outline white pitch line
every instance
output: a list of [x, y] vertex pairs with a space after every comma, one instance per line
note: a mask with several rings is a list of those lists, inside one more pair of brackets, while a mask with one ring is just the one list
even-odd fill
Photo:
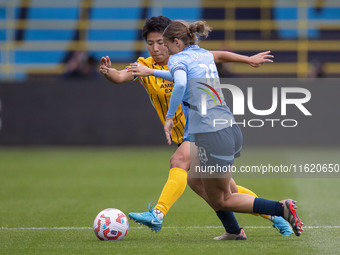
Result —
[[[20, 228], [4, 227], [0, 227], [0, 230], [89, 230], [94, 228], [88, 227], [38, 227]], [[215, 229], [222, 228], [222, 226], [196, 226], [178, 227], [171, 226], [167, 227], [163, 227], [163, 229], [211, 229], [209, 228]], [[307, 229], [339, 229], [340, 227], [340, 226], [305, 226], [302, 228]], [[266, 229], [273, 228], [270, 226], [245, 226], [242, 228], [247, 229]], [[146, 227], [138, 226], [140, 227], [130, 227], [130, 229], [141, 229]]]

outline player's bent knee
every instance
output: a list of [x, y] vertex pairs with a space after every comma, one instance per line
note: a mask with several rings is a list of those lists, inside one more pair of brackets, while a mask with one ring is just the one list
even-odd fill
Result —
[[170, 167], [173, 168], [181, 168], [187, 170], [188, 170], [190, 163], [190, 159], [186, 158], [183, 154], [179, 153], [177, 154], [175, 153], [170, 159]]

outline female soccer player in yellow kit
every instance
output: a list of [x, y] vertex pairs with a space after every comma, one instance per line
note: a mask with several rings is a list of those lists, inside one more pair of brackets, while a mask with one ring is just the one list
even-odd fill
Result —
[[[135, 220], [149, 227], [157, 232], [161, 229], [163, 218], [177, 199], [181, 196], [185, 189], [187, 181], [187, 173], [190, 167], [190, 142], [184, 140], [184, 134], [185, 118], [180, 106], [175, 114], [173, 131], [171, 137], [172, 141], [179, 145], [176, 151], [172, 156], [170, 160], [170, 170], [168, 179], [163, 189], [155, 208], [150, 207], [148, 212], [144, 213], [130, 213], [129, 216]], [[168, 108], [170, 98], [173, 86], [173, 83], [161, 78], [153, 76], [141, 77], [136, 78], [135, 74], [127, 69], [119, 71], [111, 67], [111, 62], [108, 56], [101, 59], [100, 72], [110, 81], [114, 83], [122, 83], [132, 81], [136, 79], [142, 84], [147, 91], [150, 99], [163, 125]], [[145, 67], [144, 71], [154, 75], [155, 72], [169, 69], [167, 65], [169, 58], [168, 50], [163, 43], [162, 34], [164, 30], [171, 22], [171, 20], [162, 16], [147, 19], [142, 31], [147, 44], [147, 48], [151, 56], [147, 58], [140, 57], [137, 61], [141, 68]], [[239, 62], [246, 63], [254, 67], [258, 67], [267, 62], [272, 62], [270, 52], [263, 52], [250, 57], [245, 56], [225, 51], [212, 51], [216, 63], [225, 62]], [[288, 223], [280, 217], [276, 217], [272, 219], [275, 227], [284, 235], [291, 235], [292, 233]], [[194, 191], [208, 202], [202, 191], [202, 186], [193, 179], [188, 178], [188, 184]], [[255, 196], [257, 195], [249, 190], [233, 183], [231, 191], [249, 194]], [[226, 233], [215, 240], [221, 240], [230, 238]], [[269, 216], [264, 217], [269, 218]]]

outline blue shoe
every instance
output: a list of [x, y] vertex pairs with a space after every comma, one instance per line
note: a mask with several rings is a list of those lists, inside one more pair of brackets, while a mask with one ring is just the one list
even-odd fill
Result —
[[273, 226], [275, 228], [280, 232], [282, 236], [289, 236], [293, 234], [293, 233], [292, 229], [287, 221], [283, 218], [279, 216], [275, 216], [272, 221], [274, 223]]
[[128, 214], [129, 218], [140, 224], [142, 224], [148, 227], [153, 231], [157, 232], [161, 230], [163, 220], [158, 219], [151, 205], [151, 203], [149, 203], [148, 207], [148, 211], [143, 213], [130, 213]]

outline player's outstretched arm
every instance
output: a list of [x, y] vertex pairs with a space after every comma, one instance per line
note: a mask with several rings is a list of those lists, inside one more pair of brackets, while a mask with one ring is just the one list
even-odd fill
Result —
[[131, 72], [127, 72], [129, 71], [125, 69], [120, 71], [115, 69], [116, 68], [111, 68], [111, 62], [109, 57], [107, 56], [101, 58], [101, 64], [100, 62], [99, 72], [102, 74], [110, 81], [117, 84], [127, 82], [134, 80], [134, 77]]
[[130, 71], [133, 75], [140, 76], [153, 76], [157, 77], [173, 82], [173, 78], [170, 72], [166, 70], [151, 69], [143, 65], [136, 63], [132, 63], [127, 69], [129, 73]]
[[230, 62], [237, 62], [244, 63], [248, 64], [253, 67], [260, 67], [262, 64], [266, 63], [270, 63], [275, 62], [271, 59], [275, 57], [272, 55], [270, 55], [270, 51], [261, 52], [250, 57], [227, 51], [212, 51], [210, 52], [214, 55], [214, 59], [215, 63]]

